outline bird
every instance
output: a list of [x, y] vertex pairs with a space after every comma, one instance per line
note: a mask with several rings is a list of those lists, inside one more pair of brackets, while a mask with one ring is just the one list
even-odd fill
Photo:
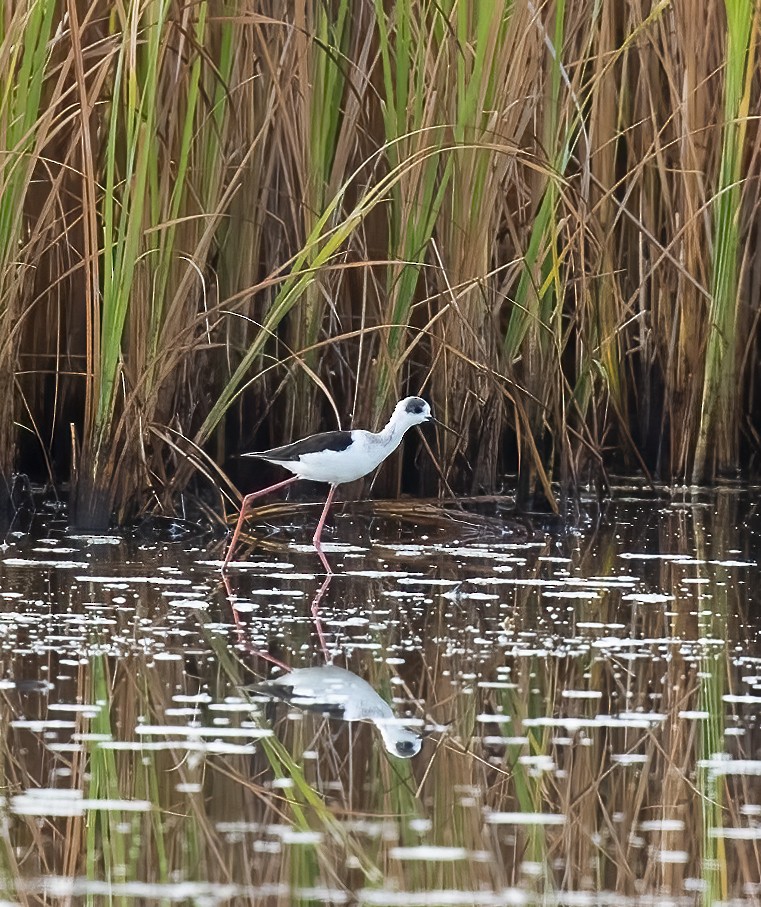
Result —
[[334, 665], [330, 664], [307, 668], [296, 668], [281, 676], [263, 683], [249, 685], [243, 688], [248, 693], [282, 700], [298, 708], [349, 722], [368, 721], [375, 725], [380, 732], [385, 749], [391, 754], [400, 758], [410, 758], [418, 754], [422, 746], [422, 735], [404, 724], [396, 718], [390, 706], [367, 681], [352, 672]]
[[392, 453], [398, 448], [406, 431], [413, 426], [429, 421], [435, 421], [429, 403], [416, 395], [403, 399], [397, 404], [386, 426], [378, 433], [359, 429], [319, 433], [283, 446], [263, 451], [242, 454], [281, 466], [293, 473], [290, 478], [246, 495], [243, 499], [237, 523], [222, 566], [224, 573], [232, 557], [248, 508], [256, 498], [283, 488], [301, 479], [330, 484], [330, 489], [313, 538], [313, 544], [328, 574], [332, 575], [333, 571], [322, 550], [321, 537], [327, 515], [337, 487], [365, 476], [374, 470]]

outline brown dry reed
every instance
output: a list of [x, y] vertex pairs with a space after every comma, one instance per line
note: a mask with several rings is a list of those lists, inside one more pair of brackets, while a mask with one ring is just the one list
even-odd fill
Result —
[[[0, 5], [0, 511], [10, 509], [14, 474], [70, 483], [74, 519], [84, 527], [125, 521], [148, 509], [172, 513], [184, 495], [212, 487], [221, 505], [238, 494], [220, 468], [242, 446], [267, 446], [337, 423], [378, 426], [400, 395], [422, 392], [459, 436], [428, 437], [419, 447], [414, 489], [425, 493], [496, 491], [505, 470], [517, 470], [520, 498], [600, 477], [610, 465], [699, 482], [753, 464], [758, 444], [759, 157], [758, 8], [751, 0], [707, 0], [697, 17], [692, 0], [583, 3], [479, 0], [275, 0], [251, 2], [160, 0], [18, 0]], [[389, 495], [403, 488], [402, 460], [384, 469], [376, 489]]]

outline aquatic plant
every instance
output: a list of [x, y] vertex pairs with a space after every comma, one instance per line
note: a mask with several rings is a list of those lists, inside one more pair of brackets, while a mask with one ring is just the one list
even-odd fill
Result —
[[71, 486], [74, 521], [83, 526], [123, 523], [148, 509], [168, 511], [237, 496], [223, 472], [243, 444], [265, 448], [340, 422], [377, 427], [399, 396], [422, 392], [459, 435], [422, 441], [378, 477], [378, 493], [500, 491], [505, 470], [517, 471], [519, 498], [552, 497], [554, 479], [570, 487], [620, 466], [699, 480], [755, 464], [758, 447], [758, 237], [754, 225], [761, 161], [754, 141], [760, 101], [754, 83], [759, 20], [751, 0], [709, 0], [699, 24], [687, 0], [601, 4], [404, 0], [394, 4], [275, 0], [267, 4], [135, 0], [85, 5], [25, 0], [0, 15], [0, 287], [0, 510], [7, 514], [14, 471]]

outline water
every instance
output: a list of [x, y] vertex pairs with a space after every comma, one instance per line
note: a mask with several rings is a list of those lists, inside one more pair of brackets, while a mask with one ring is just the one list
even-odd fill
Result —
[[[11, 534], [0, 552], [0, 709], [3, 800], [0, 903], [93, 903], [453, 905], [753, 904], [761, 897], [760, 598], [758, 544], [761, 522], [748, 489], [654, 495], [622, 485], [603, 509], [589, 502], [572, 531], [509, 518], [495, 506], [482, 515], [417, 509], [396, 517], [350, 507], [336, 515], [326, 554], [338, 573], [311, 614], [323, 578], [309, 545], [313, 522], [282, 515], [254, 532], [260, 541], [223, 584], [219, 571], [223, 544], [168, 524], [137, 535], [89, 537], [67, 532], [64, 518], [52, 510], [36, 540]], [[290, 703], [272, 699], [270, 682], [292, 670], [302, 685]]]

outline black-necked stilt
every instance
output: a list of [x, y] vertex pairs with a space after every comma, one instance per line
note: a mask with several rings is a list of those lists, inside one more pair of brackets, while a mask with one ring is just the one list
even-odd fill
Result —
[[433, 419], [429, 404], [421, 398], [412, 396], [404, 399], [397, 404], [387, 425], [378, 433], [363, 430], [335, 431], [316, 434], [284, 446], [261, 452], [243, 454], [282, 466], [294, 474], [291, 478], [244, 496], [238, 520], [222, 566], [224, 572], [232, 557], [248, 507], [256, 498], [285, 487], [300, 479], [330, 484], [330, 490], [313, 538], [313, 543], [328, 574], [333, 572], [322, 550], [321, 536], [326, 518], [338, 485], [354, 481], [372, 472], [398, 447], [406, 431], [414, 426]]
[[349, 671], [333, 665], [325, 665], [317, 667], [293, 669], [284, 675], [264, 683], [251, 685], [245, 688], [249, 692], [283, 700], [296, 707], [349, 722], [366, 721], [373, 723], [379, 730], [387, 751], [400, 758], [411, 758], [421, 750], [423, 736], [396, 718], [390, 706], [364, 679]]

